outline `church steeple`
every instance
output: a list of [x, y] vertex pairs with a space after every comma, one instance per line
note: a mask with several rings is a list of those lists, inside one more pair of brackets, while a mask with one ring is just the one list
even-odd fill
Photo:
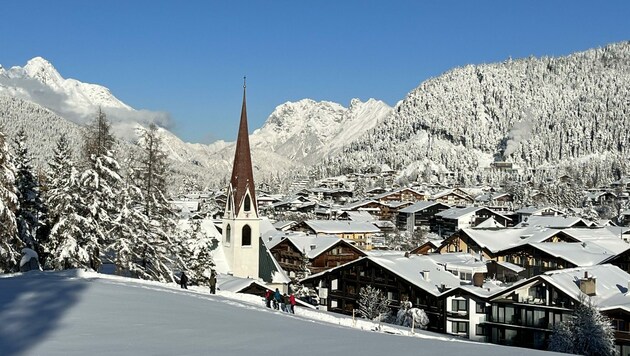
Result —
[[246, 104], [246, 79], [244, 76], [243, 94], [243, 98], [240, 121], [232, 172], [230, 183], [230, 188], [228, 191], [232, 196], [227, 199], [233, 198], [234, 209], [233, 212], [237, 216], [243, 207], [246, 212], [253, 213], [253, 217], [258, 217], [255, 189], [250, 151]]

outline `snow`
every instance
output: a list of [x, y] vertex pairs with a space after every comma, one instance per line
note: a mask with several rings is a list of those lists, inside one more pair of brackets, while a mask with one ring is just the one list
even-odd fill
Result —
[[290, 352], [301, 355], [354, 355], [415, 354], [420, 350], [427, 354], [494, 355], [543, 355], [539, 351], [470, 342], [440, 334], [417, 330], [413, 335], [408, 328], [385, 326], [383, 332], [374, 332], [378, 328], [375, 323], [325, 312], [297, 307], [295, 316], [265, 308], [260, 297], [219, 291], [217, 295], [209, 295], [206, 288], [183, 290], [174, 285], [143, 281], [74, 270], [59, 272], [31, 272], [23, 274], [4, 275], [0, 277], [0, 347], [4, 355], [101, 355], [109, 354], [194, 355], [208, 354], [223, 355], [283, 355]]
[[22, 257], [19, 266], [21, 267], [28, 263], [33, 258], [38, 259], [38, 254], [33, 250], [29, 248], [25, 248], [21, 250], [23, 255]]

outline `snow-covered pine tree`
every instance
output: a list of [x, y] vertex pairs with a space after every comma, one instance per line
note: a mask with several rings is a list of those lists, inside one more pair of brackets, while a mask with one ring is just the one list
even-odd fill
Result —
[[96, 117], [86, 129], [83, 151], [86, 168], [81, 177], [82, 193], [84, 197], [89, 197], [88, 205], [90, 228], [86, 233], [95, 234], [100, 244], [106, 246], [112, 243], [108, 232], [113, 228], [112, 223], [117, 214], [120, 202], [118, 198], [123, 184], [120, 172], [120, 166], [113, 152], [114, 139], [110, 129], [110, 124], [104, 112], [99, 108]]
[[174, 266], [173, 259], [180, 260], [177, 254], [175, 245], [171, 238], [175, 228], [174, 215], [165, 197], [167, 189], [168, 168], [157, 126], [151, 124], [148, 129], [144, 129], [139, 144], [140, 156], [132, 170], [134, 184], [141, 190], [143, 211], [148, 220], [148, 233], [144, 242], [144, 247], [141, 252], [141, 259], [143, 268], [149, 268], [153, 270], [158, 280], [167, 281], [175, 281], [171, 270]]
[[365, 319], [374, 320], [388, 314], [390, 310], [388, 305], [389, 301], [380, 289], [369, 286], [360, 289], [359, 294], [359, 312]]
[[18, 271], [21, 257], [21, 251], [24, 245], [19, 237], [15, 213], [18, 208], [18, 203], [17, 190], [15, 184], [15, 176], [16, 172], [4, 133], [0, 132], [0, 272], [4, 273]]
[[17, 225], [20, 238], [26, 246], [34, 250], [39, 254], [43, 252], [40, 247], [41, 242], [39, 240], [42, 236], [36, 232], [41, 225], [40, 219], [46, 209], [40, 195], [39, 185], [38, 181], [33, 172], [32, 159], [31, 155], [26, 145], [26, 134], [24, 129], [20, 129], [14, 138], [14, 164], [16, 168], [16, 184], [19, 207], [16, 214]]
[[74, 165], [71, 152], [66, 138], [63, 134], [59, 139], [53, 154], [53, 158], [49, 163], [49, 168], [47, 180], [48, 184], [46, 199], [49, 209], [49, 223], [51, 227], [50, 236], [44, 247], [47, 254], [46, 266], [54, 269], [83, 268], [92, 268], [97, 264], [98, 252], [98, 243], [93, 235], [84, 234], [88, 226], [88, 222], [85, 217], [87, 210], [82, 196], [78, 172]]
[[111, 151], [115, 142], [115, 138], [111, 132], [111, 125], [101, 107], [99, 107], [95, 118], [88, 124], [84, 133], [84, 141], [82, 157], [85, 166], [92, 166], [94, 163], [94, 157], [98, 157], [106, 155], [110, 151]]
[[188, 229], [184, 230], [184, 235], [182, 241], [181, 258], [184, 265], [183, 268], [187, 273], [190, 280], [195, 282], [200, 285], [209, 285], [212, 270], [215, 265], [210, 252], [218, 247], [218, 242], [215, 238], [207, 236], [201, 227], [201, 220], [192, 218], [188, 220], [189, 225]]
[[556, 326], [550, 339], [548, 349], [551, 351], [579, 354], [589, 356], [612, 356], [617, 355], [615, 344], [614, 331], [610, 320], [599, 311], [585, 295], [582, 295], [577, 307], [574, 311], [571, 319], [562, 323], [563, 325]]

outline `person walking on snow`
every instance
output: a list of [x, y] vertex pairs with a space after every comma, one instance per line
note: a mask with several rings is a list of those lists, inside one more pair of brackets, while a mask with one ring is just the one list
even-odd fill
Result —
[[281, 302], [282, 297], [277, 287], [274, 294], [274, 301], [273, 299], [274, 305], [274, 309], [276, 309], [277, 311], [280, 302]]
[[291, 293], [289, 298], [290, 308], [290, 312], [293, 314], [295, 314], [294, 309], [296, 304], [296, 300], [294, 295], [295, 294]]
[[216, 276], [216, 272], [213, 270], [211, 270], [211, 274], [209, 282], [210, 286], [210, 292], [211, 294], [215, 294], [216, 292], [216, 281], [217, 283]]
[[271, 304], [272, 294], [271, 290], [267, 289], [265, 293], [265, 297], [266, 305], [267, 308], [271, 308]]
[[187, 286], [188, 278], [184, 272], [181, 273], [180, 282], [180, 287], [183, 289], [187, 289]]

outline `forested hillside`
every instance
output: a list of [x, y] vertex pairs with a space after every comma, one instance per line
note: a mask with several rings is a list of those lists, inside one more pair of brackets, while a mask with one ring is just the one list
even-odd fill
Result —
[[592, 180], [595, 173], [601, 181], [623, 173], [630, 140], [630, 41], [558, 58], [533, 58], [510, 60], [495, 64], [473, 65], [454, 69], [438, 77], [428, 80], [412, 91], [382, 123], [347, 147], [342, 154], [329, 158], [324, 164], [330, 173], [347, 169], [359, 170], [386, 164], [401, 170], [411, 167], [417, 171], [445, 169], [458, 172], [462, 180], [474, 180], [490, 170], [483, 170], [493, 161], [510, 161], [521, 167], [526, 174], [534, 169], [553, 166], [564, 166], [564, 170], [581, 171], [584, 181]]

